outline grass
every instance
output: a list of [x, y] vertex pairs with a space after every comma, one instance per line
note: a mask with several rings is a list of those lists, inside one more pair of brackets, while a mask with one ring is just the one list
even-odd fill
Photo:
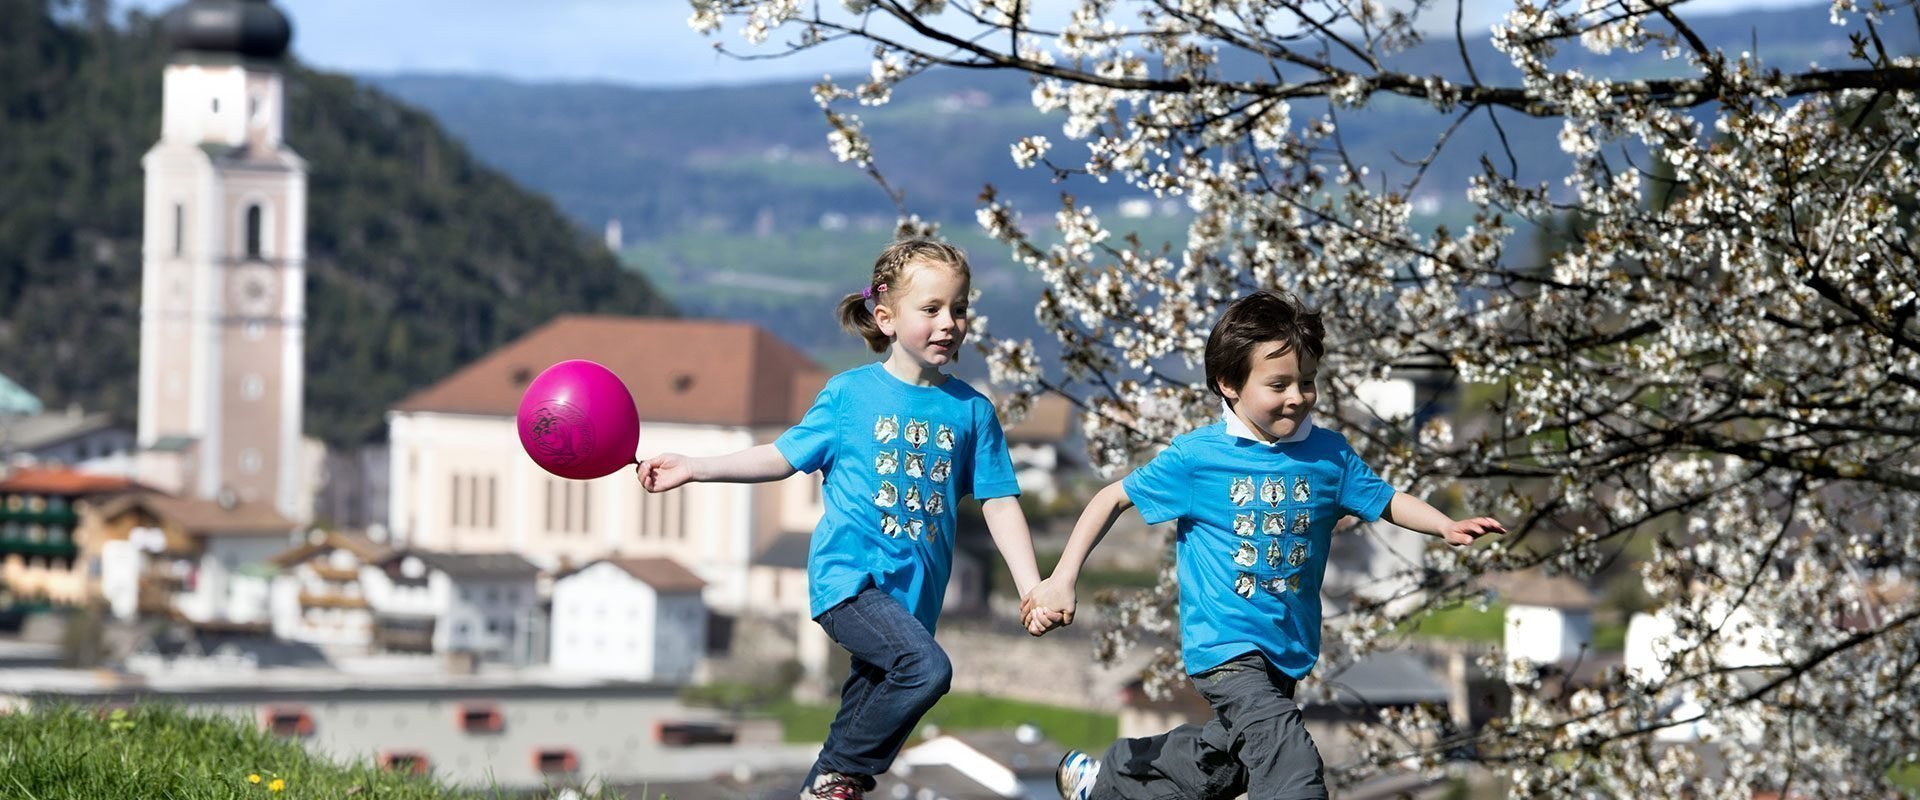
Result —
[[296, 798], [366, 797], [387, 800], [476, 800], [528, 796], [524, 793], [448, 787], [430, 779], [381, 770], [368, 762], [341, 764], [310, 754], [297, 741], [275, 737], [238, 718], [191, 714], [175, 707], [155, 705], [111, 711], [65, 706], [0, 716], [0, 797], [28, 800], [93, 800], [97, 798], [167, 798], [171, 800], [292, 800]]
[[1499, 644], [1504, 639], [1505, 606], [1501, 603], [1493, 603], [1483, 612], [1470, 605], [1460, 605], [1431, 612], [1414, 620], [1410, 631], [1411, 635], [1431, 638]]
[[1897, 766], [1889, 771], [1888, 778], [1891, 783], [1908, 797], [1920, 798], [1920, 762], [1910, 762]]
[[[926, 726], [936, 726], [941, 732], [956, 732], [1009, 729], [1022, 724], [1033, 724], [1051, 739], [1067, 747], [1102, 750], [1119, 736], [1117, 715], [965, 693], [953, 693], [944, 697], [921, 721], [923, 732]], [[787, 742], [816, 742], [823, 739], [836, 711], [835, 705], [780, 702], [763, 709], [782, 721]]]

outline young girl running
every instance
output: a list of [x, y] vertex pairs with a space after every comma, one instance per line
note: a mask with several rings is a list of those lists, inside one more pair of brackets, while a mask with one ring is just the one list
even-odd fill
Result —
[[851, 672], [843, 685], [840, 709], [802, 791], [802, 798], [859, 799], [889, 767], [922, 716], [949, 690], [952, 667], [933, 635], [951, 570], [956, 502], [969, 494], [981, 500], [985, 523], [1023, 599], [1040, 578], [1002, 431], [990, 402], [966, 383], [941, 371], [956, 360], [967, 330], [970, 270], [964, 255], [952, 246], [922, 239], [891, 244], [877, 258], [869, 285], [842, 300], [837, 311], [842, 324], [887, 357], [884, 361], [855, 368], [830, 379], [800, 423], [770, 443], [722, 456], [699, 458], [666, 453], [640, 462], [639, 478], [647, 492], [664, 492], [692, 481], [759, 482], [786, 478], [797, 470], [823, 473], [825, 512], [812, 537], [808, 566], [811, 613], [832, 639], [851, 654]]

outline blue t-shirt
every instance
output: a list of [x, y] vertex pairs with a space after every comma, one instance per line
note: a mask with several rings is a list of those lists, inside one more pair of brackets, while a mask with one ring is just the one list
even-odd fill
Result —
[[822, 473], [825, 511], [812, 537], [808, 565], [811, 614], [816, 617], [872, 584], [895, 598], [932, 633], [941, 609], [952, 563], [956, 502], [969, 494], [982, 500], [1019, 494], [1004, 438], [991, 402], [963, 381], [951, 376], [938, 386], [924, 387], [904, 383], [875, 362], [830, 378], [801, 422], [776, 439], [775, 446], [797, 471]]
[[1372, 521], [1380, 517], [1396, 491], [1364, 465], [1342, 435], [1317, 427], [1300, 442], [1272, 445], [1231, 435], [1222, 423], [1183, 434], [1150, 462], [1124, 478], [1123, 487], [1145, 521], [1154, 524], [1178, 519], [1176, 551], [1183, 653], [1187, 672], [1197, 675], [1245, 653], [1260, 651], [1279, 669], [1297, 679], [1307, 676], [1319, 657], [1321, 625], [1320, 589], [1334, 524], [1346, 514]]

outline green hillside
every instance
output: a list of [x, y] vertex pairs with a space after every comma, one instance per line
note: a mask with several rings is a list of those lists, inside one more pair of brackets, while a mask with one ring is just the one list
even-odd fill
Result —
[[[578, 311], [643, 314], [671, 313], [671, 306], [640, 276], [628, 271], [548, 201], [480, 162], [424, 114], [345, 77], [292, 65], [288, 75], [288, 144], [310, 163], [306, 428], [339, 444], [381, 434], [384, 410], [393, 402], [560, 312]], [[54, 0], [0, 1], [0, 178], [0, 370], [56, 408], [73, 402], [131, 420], [136, 406], [143, 175], [139, 160], [158, 137], [162, 70], [166, 55], [155, 21], [135, 14], [122, 30], [78, 17], [71, 4]]]

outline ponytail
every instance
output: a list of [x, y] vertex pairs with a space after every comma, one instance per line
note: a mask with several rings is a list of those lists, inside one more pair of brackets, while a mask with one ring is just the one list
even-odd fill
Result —
[[864, 291], [845, 295], [838, 305], [836, 314], [841, 326], [849, 332], [864, 339], [871, 350], [877, 353], [885, 351], [890, 344], [890, 338], [880, 330], [872, 312], [867, 306], [867, 301]]

